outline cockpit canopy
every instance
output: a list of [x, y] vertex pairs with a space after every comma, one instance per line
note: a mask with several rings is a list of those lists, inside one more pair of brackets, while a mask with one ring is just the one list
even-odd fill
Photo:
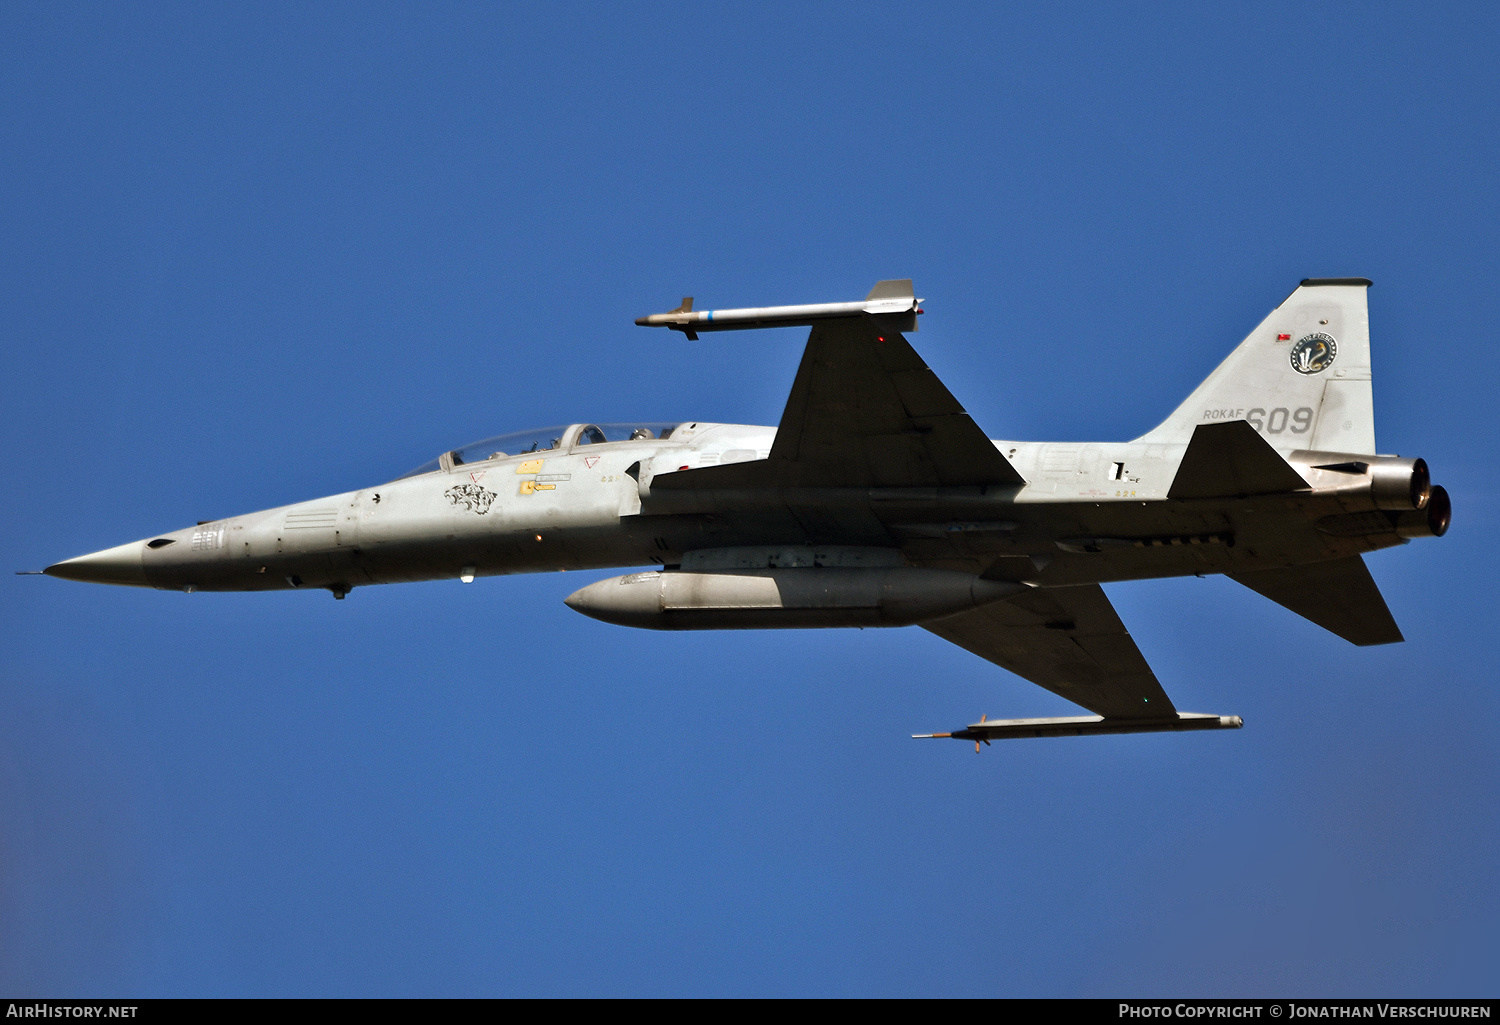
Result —
[[679, 424], [665, 423], [617, 423], [613, 424], [578, 424], [529, 430], [492, 437], [453, 450], [402, 475], [403, 479], [457, 466], [528, 453], [574, 448], [582, 445], [610, 443], [637, 440], [667, 439]]

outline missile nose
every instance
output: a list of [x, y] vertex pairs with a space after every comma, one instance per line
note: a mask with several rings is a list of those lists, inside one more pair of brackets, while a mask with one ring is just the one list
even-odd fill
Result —
[[44, 571], [47, 575], [76, 581], [137, 586], [151, 586], [145, 577], [143, 556], [145, 548], [143, 540], [73, 558], [48, 567]]
[[609, 604], [603, 585], [607, 583], [615, 583], [614, 579], [591, 584], [575, 592], [564, 599], [564, 604], [571, 609], [585, 615], [597, 618], [601, 610], [608, 610]]
[[618, 625], [661, 629], [662, 617], [661, 599], [662, 575], [654, 571], [606, 579], [589, 585], [564, 598], [564, 603], [572, 610], [601, 621]]

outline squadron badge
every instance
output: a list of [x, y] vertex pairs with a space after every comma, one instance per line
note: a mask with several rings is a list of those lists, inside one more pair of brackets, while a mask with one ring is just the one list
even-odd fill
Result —
[[451, 487], [443, 494], [456, 506], [462, 506], [479, 515], [487, 514], [497, 494], [475, 484], [471, 483]]
[[1336, 343], [1334, 338], [1324, 333], [1314, 333], [1306, 336], [1297, 342], [1290, 352], [1290, 359], [1293, 369], [1302, 374], [1311, 375], [1323, 371], [1334, 362], [1336, 355]]

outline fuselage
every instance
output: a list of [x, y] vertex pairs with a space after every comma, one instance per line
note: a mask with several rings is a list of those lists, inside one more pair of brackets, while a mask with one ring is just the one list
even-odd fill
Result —
[[57, 564], [48, 573], [74, 579], [192, 591], [328, 589], [340, 598], [355, 586], [560, 570], [680, 565], [689, 553], [756, 546], [850, 546], [888, 550], [909, 564], [1043, 586], [1239, 571], [1330, 560], [1394, 545], [1422, 532], [1420, 523], [1380, 509], [1368, 478], [1337, 453], [1302, 452], [1261, 431], [1310, 485], [1298, 493], [1203, 501], [1167, 499], [1186, 446], [1142, 443], [994, 443], [1027, 482], [1019, 486], [903, 488], [779, 488], [681, 491], [651, 487], [662, 473], [768, 458], [776, 428], [687, 422], [661, 436], [609, 439], [591, 425], [573, 425], [530, 452], [447, 453], [436, 464], [386, 484], [184, 528]]

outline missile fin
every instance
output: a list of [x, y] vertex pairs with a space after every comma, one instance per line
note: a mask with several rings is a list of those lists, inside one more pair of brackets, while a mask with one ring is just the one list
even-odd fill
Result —
[[914, 288], [912, 279], [894, 279], [878, 281], [867, 296], [866, 301], [881, 299], [914, 299]]

